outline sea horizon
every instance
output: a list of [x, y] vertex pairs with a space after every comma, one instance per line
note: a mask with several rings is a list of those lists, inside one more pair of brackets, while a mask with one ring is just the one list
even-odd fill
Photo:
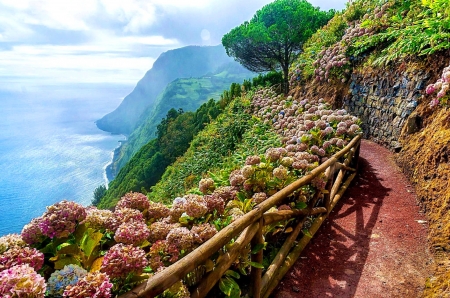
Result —
[[0, 119], [0, 166], [3, 170], [0, 174], [0, 236], [12, 233], [20, 233], [23, 226], [46, 211], [46, 207], [62, 200], [74, 201], [85, 206], [90, 205], [95, 188], [100, 185], [109, 183], [106, 168], [111, 162], [115, 150], [124, 136], [101, 131], [94, 122], [114, 110], [132, 89], [132, 85], [106, 84], [79, 84], [71, 86], [45, 86], [31, 89], [23, 88], [17, 91], [0, 90], [0, 111], [3, 115]]

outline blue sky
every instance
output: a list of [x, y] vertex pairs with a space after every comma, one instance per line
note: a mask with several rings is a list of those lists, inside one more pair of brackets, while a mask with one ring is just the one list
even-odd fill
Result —
[[[40, 85], [71, 84], [85, 83], [104, 84], [115, 83], [134, 85], [152, 65], [156, 58], [164, 51], [188, 45], [219, 45], [222, 36], [234, 27], [251, 18], [258, 9], [272, 1], [268, 0], [191, 0], [76, 0], [0, 0], [0, 89], [13, 91]], [[340, 10], [345, 7], [346, 0], [327, 1], [323, 0], [309, 1], [325, 10], [332, 8]]]

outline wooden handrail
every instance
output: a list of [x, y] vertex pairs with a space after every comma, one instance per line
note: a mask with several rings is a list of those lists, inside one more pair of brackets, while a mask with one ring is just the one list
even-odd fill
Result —
[[[261, 203], [255, 206], [254, 209], [242, 216], [220, 231], [210, 239], [183, 258], [160, 272], [149, 278], [146, 282], [142, 283], [130, 291], [120, 296], [120, 298], [154, 297], [180, 280], [190, 272], [207, 261], [211, 256], [218, 251], [232, 239], [240, 234], [245, 229], [256, 222], [260, 221], [266, 211], [279, 203], [301, 187], [311, 182], [315, 177], [324, 172], [331, 166], [338, 162], [340, 158], [349, 152], [353, 147], [358, 146], [362, 135], [358, 135], [351, 140], [348, 145], [331, 157], [308, 174], [290, 184], [273, 195]], [[341, 168], [342, 172], [346, 168]]]

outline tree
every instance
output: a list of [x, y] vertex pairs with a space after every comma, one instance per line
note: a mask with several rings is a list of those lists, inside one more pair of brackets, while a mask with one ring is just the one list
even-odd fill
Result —
[[99, 185], [94, 191], [93, 198], [92, 202], [91, 200], [92, 205], [97, 206], [98, 204], [104, 196], [105, 195], [107, 190], [105, 185]]
[[289, 66], [297, 57], [301, 51], [304, 42], [318, 29], [326, 24], [334, 16], [334, 9], [327, 12], [321, 10], [317, 7], [313, 7], [310, 3], [305, 0], [277, 0], [265, 6], [254, 15], [252, 19], [233, 29], [222, 38], [222, 43], [225, 48], [228, 55], [233, 57], [245, 67], [251, 71], [260, 72], [278, 70], [282, 70], [283, 76], [283, 89], [286, 94], [289, 90], [289, 82], [288, 78]]

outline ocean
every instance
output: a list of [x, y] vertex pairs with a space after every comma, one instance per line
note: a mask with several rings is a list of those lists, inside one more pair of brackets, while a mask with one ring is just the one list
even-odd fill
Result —
[[130, 92], [133, 86], [107, 85], [81, 85], [79, 86], [51, 86], [20, 90], [20, 92], [0, 92], [0, 236], [10, 233], [20, 233], [22, 227], [35, 217], [42, 215], [46, 207], [64, 199], [77, 202], [85, 206], [89, 205], [93, 197], [93, 192], [96, 187], [106, 183], [105, 167], [111, 161], [113, 150], [120, 145], [119, 141], [124, 140], [124, 136], [110, 134], [99, 130], [94, 122], [117, 107], [124, 96]]

